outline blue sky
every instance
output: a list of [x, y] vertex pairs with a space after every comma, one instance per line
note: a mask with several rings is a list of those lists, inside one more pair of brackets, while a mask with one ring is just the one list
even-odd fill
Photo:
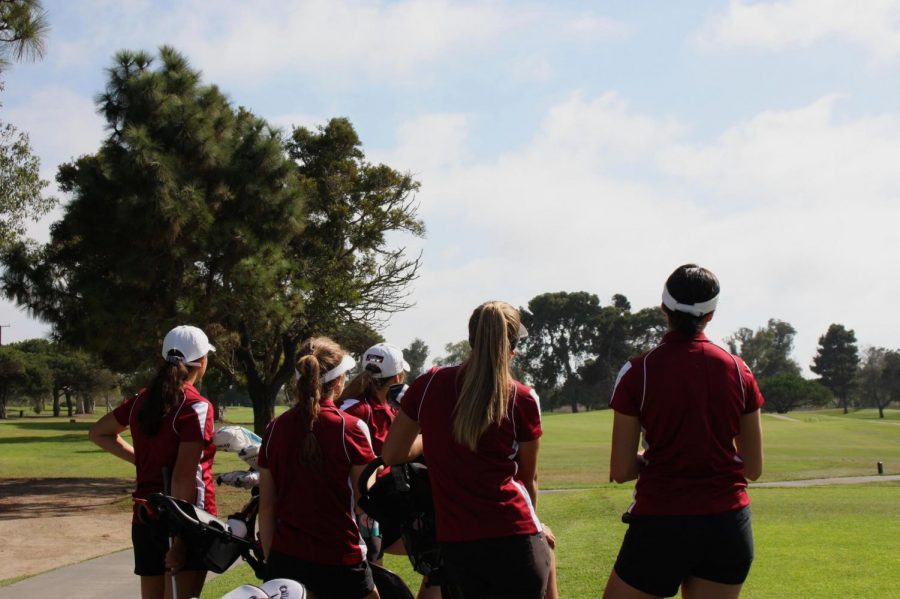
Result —
[[[770, 318], [785, 319], [797, 328], [796, 359], [808, 366], [818, 338], [833, 321], [855, 329], [861, 345], [900, 346], [900, 321], [892, 316], [900, 281], [894, 274], [900, 251], [895, 232], [900, 188], [900, 0], [871, 0], [861, 4], [829, 0], [645, 2], [576, 2], [320, 0], [311, 2], [82, 0], [45, 2], [51, 26], [47, 55], [42, 62], [16, 65], [7, 72], [1, 117], [29, 132], [49, 180], [60, 162], [97, 149], [104, 128], [92, 105], [115, 51], [173, 45], [235, 102], [282, 126], [319, 124], [336, 115], [351, 118], [370, 158], [415, 173], [423, 188], [417, 199], [428, 230], [426, 240], [396, 239], [413, 251], [424, 251], [425, 266], [412, 294], [418, 306], [394, 318], [384, 334], [403, 347], [415, 336], [425, 339], [436, 357], [445, 343], [464, 338], [467, 313], [484, 299], [504, 299], [520, 306], [542, 291], [592, 291], [606, 303], [615, 292], [627, 295], [635, 308], [658, 304], [662, 281], [675, 266], [692, 260], [712, 268], [722, 280], [723, 296], [709, 335], [719, 341], [741, 326], [760, 327]], [[6, 304], [0, 306], [4, 342], [43, 334], [47, 329]], [[31, 235], [46, 240], [50, 218], [32, 226]]]

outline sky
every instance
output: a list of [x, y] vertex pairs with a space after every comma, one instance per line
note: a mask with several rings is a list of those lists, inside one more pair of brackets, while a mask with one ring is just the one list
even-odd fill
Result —
[[[410, 253], [422, 252], [423, 266], [410, 294], [416, 307], [395, 316], [383, 333], [388, 341], [405, 348], [416, 336], [428, 342], [432, 359], [443, 354], [443, 345], [466, 338], [467, 315], [481, 302], [500, 298], [520, 307], [544, 291], [590, 291], [608, 305], [613, 294], [624, 293], [635, 309], [659, 305], [663, 281], [676, 266], [692, 261], [713, 270], [723, 290], [708, 336], [720, 342], [740, 327], [759, 328], [775, 317], [797, 328], [794, 358], [806, 369], [831, 322], [854, 329], [860, 346], [900, 347], [900, 320], [893, 315], [900, 292], [900, 241], [900, 0], [828, 0], [636, 2], [387, 0], [238, 1], [44, 0], [51, 28], [43, 61], [13, 65], [6, 74], [0, 118], [28, 132], [46, 178], [52, 182], [59, 164], [97, 150], [105, 132], [94, 105], [115, 51], [176, 47], [232, 100], [282, 127], [320, 125], [339, 115], [352, 120], [369, 159], [413, 174], [422, 185], [416, 199], [427, 230], [425, 238], [392, 237]], [[50, 330], [7, 302], [0, 305], [3, 343], [43, 335]], [[29, 228], [30, 236], [44, 241], [59, 211]]]

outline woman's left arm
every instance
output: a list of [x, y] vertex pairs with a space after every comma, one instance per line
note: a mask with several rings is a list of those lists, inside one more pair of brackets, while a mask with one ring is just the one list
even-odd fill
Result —
[[418, 423], [408, 416], [401, 410], [397, 414], [391, 427], [382, 449], [382, 457], [386, 466], [390, 466], [408, 462], [420, 456], [423, 452], [422, 442]]
[[91, 441], [100, 447], [113, 455], [133, 464], [135, 463], [135, 456], [133, 446], [126, 442], [120, 435], [127, 427], [120, 424], [116, 419], [113, 413], [111, 412], [106, 414], [91, 426], [88, 437]]
[[260, 474], [258, 520], [258, 529], [259, 537], [265, 559], [269, 558], [275, 527], [275, 505], [276, 491], [274, 479], [269, 469], [260, 467], [259, 470]]
[[531, 441], [520, 442], [516, 459], [518, 466], [518, 470], [516, 477], [525, 487], [529, 495], [533, 506], [537, 506], [538, 485], [537, 476], [537, 465], [540, 439], [537, 438]]

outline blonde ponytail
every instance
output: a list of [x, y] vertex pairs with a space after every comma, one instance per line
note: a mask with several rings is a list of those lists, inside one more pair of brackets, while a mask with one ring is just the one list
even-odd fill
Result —
[[453, 436], [456, 441], [472, 451], [476, 450], [479, 439], [490, 426], [500, 424], [507, 415], [508, 406], [513, 388], [513, 381], [510, 369], [511, 354], [518, 338], [520, 319], [517, 309], [505, 302], [491, 301], [476, 308], [469, 320], [469, 343], [473, 351], [463, 365], [460, 395], [453, 414]]

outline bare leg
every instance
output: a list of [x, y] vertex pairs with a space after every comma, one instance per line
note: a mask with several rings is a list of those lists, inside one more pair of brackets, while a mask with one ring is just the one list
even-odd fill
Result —
[[140, 576], [141, 592], [142, 599], [159, 599], [163, 597], [165, 593], [165, 588], [166, 576]]
[[738, 599], [743, 584], [726, 584], [714, 582], [706, 579], [695, 577], [689, 577], [682, 582], [681, 590], [683, 599]]
[[647, 594], [629, 585], [625, 582], [613, 571], [611, 573], [602, 599], [656, 599], [658, 596]]
[[557, 580], [557, 563], [555, 549], [550, 549], [550, 570], [547, 583], [546, 595], [546, 599], [559, 599]]

